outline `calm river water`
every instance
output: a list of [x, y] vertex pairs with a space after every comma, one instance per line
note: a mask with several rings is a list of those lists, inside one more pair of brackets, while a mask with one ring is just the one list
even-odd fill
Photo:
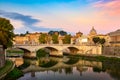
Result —
[[35, 60], [26, 59], [20, 58], [15, 60], [17, 66], [23, 65], [23, 64], [27, 62], [28, 64], [29, 62], [29, 66], [28, 66], [25, 68], [21, 70], [24, 72], [24, 76], [21, 77], [17, 80], [120, 80], [120, 64], [113, 62], [102, 62], [91, 60], [82, 59], [73, 57], [68, 58], [70, 57], [57, 58], [53, 57], [44, 57], [46, 58], [42, 58]]

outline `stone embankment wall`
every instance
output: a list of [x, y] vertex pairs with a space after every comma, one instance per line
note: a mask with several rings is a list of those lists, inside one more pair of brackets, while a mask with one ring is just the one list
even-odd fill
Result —
[[5, 62], [5, 56], [2, 45], [0, 45], [0, 68], [4, 66]]
[[106, 55], [107, 55], [120, 56], [120, 47], [104, 47], [103, 50], [103, 54]]

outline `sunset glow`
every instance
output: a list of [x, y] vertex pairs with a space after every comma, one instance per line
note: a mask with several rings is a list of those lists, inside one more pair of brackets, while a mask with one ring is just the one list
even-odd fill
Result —
[[4, 17], [10, 19], [15, 28], [15, 33], [23, 33], [27, 31], [34, 32], [38, 31], [42, 32], [46, 32], [52, 30], [64, 30], [71, 33], [75, 33], [79, 31], [83, 32], [84, 34], [88, 34], [93, 25], [95, 29], [96, 29], [98, 33], [102, 33], [105, 34], [116, 30], [120, 28], [120, 0], [0, 0], [0, 17]]

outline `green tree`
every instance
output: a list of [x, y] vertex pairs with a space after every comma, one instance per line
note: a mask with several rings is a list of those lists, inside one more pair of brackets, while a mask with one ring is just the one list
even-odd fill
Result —
[[15, 34], [15, 36], [19, 36], [19, 34]]
[[66, 33], [68, 32], [66, 32], [62, 30], [58, 32], [60, 33], [59, 34], [63, 36], [68, 34]]
[[29, 32], [29, 31], [26, 31], [25, 35], [30, 33]]
[[25, 36], [25, 34], [21, 33], [20, 36]]
[[95, 37], [92, 39], [95, 44], [98, 43], [99, 43], [100, 38], [99, 37]]
[[102, 45], [107, 41], [103, 38], [101, 38], [99, 41], [100, 44]]
[[65, 35], [65, 36], [63, 40], [63, 44], [70, 44], [71, 39], [71, 35], [69, 34], [70, 35]]
[[58, 35], [53, 34], [52, 36], [53, 44], [57, 44], [58, 42]]
[[13, 33], [14, 28], [12, 24], [11, 25], [10, 21], [4, 18], [0, 18], [0, 45], [3, 45], [3, 48], [6, 49], [7, 47], [11, 47], [13, 43], [11, 42], [13, 42], [14, 32]]
[[49, 31], [48, 33], [49, 35], [53, 35], [54, 33], [54, 31]]
[[43, 44], [47, 43], [46, 42], [46, 40], [47, 34], [41, 34], [39, 38], [39, 42]]
[[51, 35], [55, 34], [55, 32], [57, 32], [61, 35], [63, 36], [68, 34], [66, 33], [68, 32], [66, 32], [62, 30], [60, 31], [49, 31], [48, 34]]
[[39, 49], [36, 54], [38, 58], [45, 57], [48, 53], [43, 49]]
[[48, 34], [45, 38], [46, 43], [50, 44], [50, 42], [52, 39], [53, 38], [49, 35]]

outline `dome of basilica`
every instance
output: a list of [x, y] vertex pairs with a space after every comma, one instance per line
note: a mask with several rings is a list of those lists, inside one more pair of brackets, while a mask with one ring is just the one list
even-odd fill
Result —
[[90, 31], [89, 35], [97, 35], [97, 33], [95, 29], [94, 28], [93, 26], [92, 29]]

